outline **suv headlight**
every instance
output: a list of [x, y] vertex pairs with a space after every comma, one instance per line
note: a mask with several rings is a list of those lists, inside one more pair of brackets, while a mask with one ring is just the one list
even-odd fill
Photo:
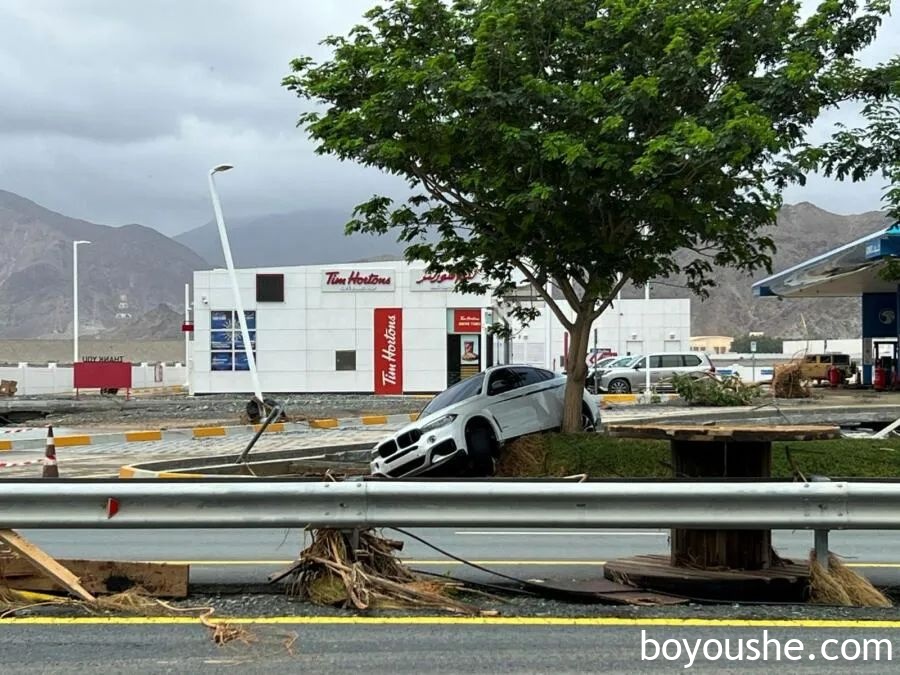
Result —
[[450, 424], [456, 419], [457, 415], [453, 414], [449, 414], [430, 422], [421, 427], [421, 431], [424, 433], [441, 428]]

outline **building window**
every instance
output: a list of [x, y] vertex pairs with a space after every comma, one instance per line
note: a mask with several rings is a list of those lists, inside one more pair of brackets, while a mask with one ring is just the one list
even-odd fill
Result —
[[356, 371], [356, 351], [354, 350], [335, 351], [335, 366], [337, 371]]
[[284, 302], [284, 274], [256, 274], [256, 298], [257, 302]]
[[[244, 347], [240, 326], [236, 312], [228, 310], [211, 311], [210, 337], [211, 371], [249, 371], [249, 363]], [[245, 318], [254, 355], [256, 358], [256, 311], [245, 311]]]

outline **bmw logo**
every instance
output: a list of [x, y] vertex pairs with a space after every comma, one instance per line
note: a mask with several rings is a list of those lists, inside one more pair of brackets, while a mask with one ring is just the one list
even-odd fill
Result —
[[881, 323], [886, 324], [893, 324], [895, 320], [896, 315], [894, 310], [888, 309], [883, 309], [879, 314], [879, 319]]

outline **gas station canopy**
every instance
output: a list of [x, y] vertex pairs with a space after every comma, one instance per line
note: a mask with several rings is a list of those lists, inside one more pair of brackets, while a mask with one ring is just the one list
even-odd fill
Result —
[[897, 293], [899, 281], [887, 281], [879, 278], [878, 272], [888, 258], [900, 256], [900, 223], [834, 249], [753, 284], [753, 294], [758, 297], [810, 298], [821, 297], [856, 297], [871, 293]]
[[885, 383], [900, 387], [900, 293], [900, 280], [883, 279], [878, 275], [889, 259], [900, 258], [900, 223], [834, 249], [753, 284], [753, 292], [756, 297], [802, 298], [861, 297], [862, 361], [862, 384], [884, 388]]

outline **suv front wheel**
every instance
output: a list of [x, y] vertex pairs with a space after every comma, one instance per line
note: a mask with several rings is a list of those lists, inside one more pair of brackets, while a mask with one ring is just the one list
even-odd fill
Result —
[[610, 382], [607, 388], [607, 392], [614, 394], [627, 394], [631, 393], [631, 386], [627, 379], [617, 378]]

